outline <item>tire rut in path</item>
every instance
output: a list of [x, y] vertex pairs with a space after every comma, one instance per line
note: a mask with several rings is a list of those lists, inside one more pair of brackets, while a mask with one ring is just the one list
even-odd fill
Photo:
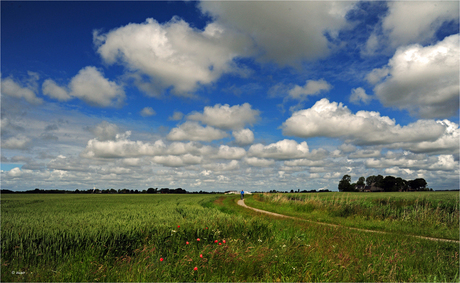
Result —
[[[349, 227], [333, 224], [309, 220], [291, 216], [284, 215], [267, 211], [247, 206], [244, 202], [244, 198], [243, 200], [238, 200], [237, 204], [244, 207], [260, 213], [262, 213], [274, 216], [283, 218], [287, 218], [304, 221], [321, 225], [329, 226], [333, 227], [346, 228], [352, 230], [368, 232], [373, 233], [390, 234], [392, 233], [388, 232], [373, 230], [364, 229]], [[460, 243], [460, 241], [456, 240], [445, 239], [439, 238], [435, 238], [422, 236], [410, 235], [406, 235], [408, 236], [435, 241], [450, 242], [456, 243]]]

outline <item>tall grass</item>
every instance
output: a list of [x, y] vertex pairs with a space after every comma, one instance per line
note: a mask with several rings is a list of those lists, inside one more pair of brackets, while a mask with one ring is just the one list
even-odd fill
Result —
[[312, 220], [317, 220], [359, 228], [377, 229], [387, 231], [402, 232], [412, 234], [453, 239], [459, 240], [459, 222], [460, 218], [458, 193], [453, 192], [447, 193], [430, 192], [421, 194], [413, 193], [383, 193], [379, 194], [353, 193], [307, 194], [260, 194], [255, 197], [261, 202], [253, 202], [253, 206], [262, 208], [261, 201], [267, 204], [266, 209], [273, 209], [281, 213], [291, 213]]
[[438, 243], [404, 237], [396, 239], [390, 235], [374, 235], [291, 220], [271, 218], [254, 213], [236, 205], [237, 197], [229, 197], [206, 195], [58, 195], [4, 195], [2, 199], [2, 246], [1, 269], [2, 281], [32, 282], [85, 282], [89, 281], [122, 282], [130, 281], [145, 282], [216, 282], [265, 281], [270, 282], [287, 281], [349, 281], [458, 281], [458, 246], [451, 243]]

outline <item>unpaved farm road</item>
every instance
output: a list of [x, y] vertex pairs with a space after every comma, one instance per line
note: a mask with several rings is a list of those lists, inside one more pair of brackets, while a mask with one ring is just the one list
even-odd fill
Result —
[[[308, 220], [300, 218], [284, 215], [267, 211], [250, 207], [245, 204], [243, 200], [238, 200], [238, 205], [242, 206], [260, 213], [268, 214], [274, 216], [283, 218], [287, 218], [304, 221], [333, 227], [347, 228], [348, 229], [367, 232], [374, 233], [390, 234], [391, 233], [381, 231], [362, 229], [350, 227], [343, 226], [335, 224], [326, 223]], [[460, 244], [460, 241], [456, 240], [445, 239], [428, 237], [412, 235], [407, 235], [413, 237], [430, 240], [435, 241], [451, 242]]]

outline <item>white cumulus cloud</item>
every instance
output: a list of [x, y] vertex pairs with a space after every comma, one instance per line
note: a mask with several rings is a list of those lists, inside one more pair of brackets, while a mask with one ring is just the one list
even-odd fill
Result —
[[225, 145], [221, 145], [215, 157], [217, 158], [230, 159], [239, 159], [243, 158], [246, 154], [246, 151], [242, 148], [236, 147], [232, 147]]
[[199, 4], [202, 11], [210, 14], [219, 24], [242, 32], [251, 36], [262, 60], [267, 61], [273, 61], [281, 65], [297, 65], [298, 61], [316, 59], [327, 55], [329, 51], [328, 40], [324, 34], [328, 33], [332, 36], [347, 25], [346, 16], [347, 12], [354, 6], [354, 2], [342, 1], [335, 2], [329, 1], [293, 1], [289, 2], [277, 1], [204, 1]]
[[218, 140], [224, 138], [228, 136], [224, 131], [214, 128], [210, 126], [202, 127], [198, 122], [188, 121], [172, 129], [166, 138], [169, 140], [178, 141], [186, 140], [193, 141], [209, 141]]
[[295, 159], [307, 157], [309, 154], [309, 149], [307, 143], [303, 142], [299, 144], [293, 140], [284, 139], [284, 140], [264, 146], [263, 144], [255, 144], [250, 147], [248, 151], [248, 156], [263, 158], [270, 158], [280, 160]]
[[379, 100], [386, 106], [390, 106], [409, 110], [413, 115], [417, 115], [424, 118], [445, 117], [449, 117], [456, 114], [459, 108], [459, 57], [460, 51], [458, 35], [452, 35], [434, 45], [424, 47], [417, 44], [399, 48], [391, 59], [389, 60], [388, 65], [378, 69], [374, 69], [368, 76], [368, 80], [372, 83], [376, 84], [374, 92]]
[[392, 47], [414, 43], [426, 43], [433, 38], [436, 32], [445, 21], [458, 20], [459, 16], [459, 1], [425, 1], [421, 2], [417, 1], [389, 1], [388, 4], [388, 13], [383, 20], [382, 25], [384, 32], [388, 34]]
[[316, 80], [307, 80], [306, 84], [302, 87], [303, 86], [296, 85], [288, 93], [290, 98], [300, 100], [304, 100], [310, 95], [317, 95], [324, 91], [328, 91], [333, 87], [323, 79], [315, 81]]
[[247, 124], [252, 124], [256, 122], [258, 118], [260, 113], [258, 110], [252, 109], [250, 103], [245, 103], [242, 105], [235, 105], [231, 107], [227, 104], [224, 105], [218, 104], [212, 107], [208, 106], [205, 107], [203, 113], [196, 112], [188, 115], [187, 119], [196, 121], [200, 121], [205, 124], [219, 128], [224, 130], [235, 129], [239, 129], [243, 128]]
[[105, 78], [101, 72], [96, 67], [88, 66], [79, 71], [77, 75], [72, 78], [68, 86], [66, 87], [59, 86], [56, 82], [51, 79], [46, 79], [42, 85], [42, 93], [60, 101], [66, 101], [75, 97], [80, 99], [93, 106], [104, 107], [117, 107], [121, 106], [125, 98], [125, 93], [122, 86]]
[[249, 165], [257, 167], [269, 167], [275, 164], [275, 160], [271, 159], [260, 158], [254, 157], [246, 157], [245, 160], [245, 162]]
[[249, 129], [240, 129], [242, 130], [233, 131], [232, 134], [235, 139], [236, 143], [240, 145], [248, 145], [253, 143], [254, 141], [254, 133]]
[[106, 121], [104, 121], [99, 124], [93, 127], [88, 128], [97, 138], [100, 141], [115, 140], [116, 137], [119, 132], [119, 127], [115, 124], [110, 123]]
[[[149, 18], [143, 24], [131, 23], [104, 34], [94, 31], [93, 38], [97, 51], [108, 64], [118, 63], [124, 65], [128, 71], [135, 74], [137, 86], [148, 94], [157, 97], [163, 89], [172, 86], [174, 95], [186, 95], [197, 88], [200, 84], [204, 85], [212, 83], [224, 73], [237, 71], [237, 67], [233, 62], [234, 58], [245, 53], [248, 39], [235, 32], [229, 31], [214, 23], [208, 24], [203, 31], [192, 27], [186, 22], [176, 17], [164, 24], [159, 24], [156, 20]], [[146, 74], [151, 79], [146, 81], [141, 76]]]
[[360, 87], [354, 89], [353, 89], [352, 89], [349, 101], [355, 104], [360, 104], [358, 103], [362, 102], [365, 104], [367, 104], [374, 98], [366, 93], [364, 89]]
[[283, 123], [282, 128], [284, 134], [306, 138], [311, 137], [340, 137], [349, 139], [356, 144], [388, 144], [400, 142], [411, 142], [434, 141], [441, 137], [446, 130], [446, 126], [440, 124], [433, 120], [419, 120], [405, 126], [396, 125], [395, 121], [386, 116], [380, 116], [379, 112], [369, 111], [358, 111], [355, 115], [345, 106], [341, 103], [331, 102], [325, 98], [317, 102], [311, 108], [298, 111]]
[[29, 103], [37, 105], [43, 103], [42, 99], [36, 96], [36, 89], [35, 84], [37, 79], [35, 75], [31, 75], [28, 82], [19, 82], [12, 77], [5, 78], [5, 79], [1, 78], [1, 94], [11, 96], [9, 97], [21, 98], [25, 99]]

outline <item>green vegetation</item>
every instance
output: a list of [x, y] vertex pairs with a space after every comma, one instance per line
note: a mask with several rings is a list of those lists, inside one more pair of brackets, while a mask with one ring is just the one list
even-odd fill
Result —
[[[374, 191], [391, 192], [422, 191], [432, 191], [432, 189], [427, 188], [427, 182], [422, 178], [416, 178], [415, 180], [411, 180], [407, 181], [399, 177], [388, 176], [384, 177], [381, 175], [373, 175], [366, 178], [360, 177], [356, 183], [351, 183], [351, 177], [346, 174], [342, 178], [339, 182], [338, 187], [339, 192], [353, 192]], [[364, 186], [367, 184], [367, 188]]]
[[[200, 195], [2, 195], [1, 203], [2, 245], [1, 269], [2, 281], [64, 281], [68, 282], [85, 281], [169, 281], [181, 282], [200, 281], [208, 282], [227, 281], [354, 281], [458, 281], [458, 245], [454, 243], [438, 242], [402, 236], [396, 238], [389, 234], [375, 234], [262, 215], [235, 205], [240, 196]], [[253, 199], [247, 198], [248, 204]]]
[[442, 238], [459, 240], [459, 197], [458, 192], [397, 192], [395, 193], [336, 193], [288, 194], [259, 194], [245, 204], [253, 207], [315, 221], [337, 224], [350, 227], [377, 230], [407, 234]]

